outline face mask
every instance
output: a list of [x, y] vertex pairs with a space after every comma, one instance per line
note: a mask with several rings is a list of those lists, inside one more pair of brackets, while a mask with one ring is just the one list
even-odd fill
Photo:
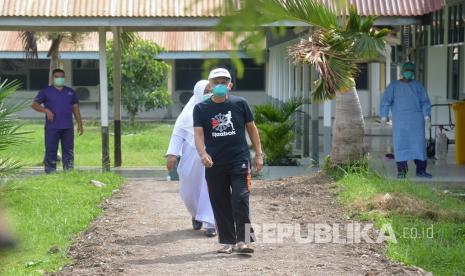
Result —
[[55, 78], [54, 78], [53, 82], [54, 86], [60, 87], [64, 86], [65, 82], [65, 78], [63, 77], [57, 77]]
[[212, 93], [208, 93], [208, 94], [203, 95], [203, 97], [202, 101], [208, 100], [212, 95]]
[[408, 80], [412, 80], [414, 76], [413, 72], [411, 71], [404, 71], [402, 74], [403, 78]]
[[220, 85], [215, 86], [212, 91], [215, 96], [220, 98], [225, 97], [229, 90], [227, 86], [223, 84], [218, 84]]

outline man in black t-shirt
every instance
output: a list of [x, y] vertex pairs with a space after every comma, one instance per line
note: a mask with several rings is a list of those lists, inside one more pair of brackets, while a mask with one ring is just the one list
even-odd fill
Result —
[[250, 225], [249, 198], [250, 188], [250, 155], [246, 138], [246, 129], [255, 150], [254, 168], [257, 173], [263, 167], [263, 158], [258, 131], [253, 120], [253, 115], [248, 104], [245, 99], [228, 94], [232, 87], [231, 77], [227, 69], [219, 68], [210, 72], [209, 79], [213, 94], [210, 98], [196, 105], [193, 112], [194, 119], [195, 139], [196, 147], [202, 162], [206, 168], [205, 174], [214, 215], [218, 229], [219, 242], [224, 245], [218, 252], [230, 254], [234, 249], [242, 253], [253, 253], [253, 249], [245, 241], [253, 241], [253, 231]]

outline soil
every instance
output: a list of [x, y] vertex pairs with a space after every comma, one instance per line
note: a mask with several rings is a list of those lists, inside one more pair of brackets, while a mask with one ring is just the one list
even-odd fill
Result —
[[[301, 243], [291, 236], [286, 238], [280, 243], [273, 239], [265, 241], [261, 226], [283, 223], [301, 225], [304, 230], [308, 223], [341, 223], [346, 224], [352, 222], [346, 215], [335, 194], [332, 180], [320, 172], [309, 176], [293, 177], [272, 181], [257, 180], [252, 182], [251, 208], [252, 218], [259, 241], [254, 244], [255, 252], [253, 256], [236, 254], [222, 255], [214, 253], [219, 247], [216, 238], [206, 238], [201, 231], [192, 230], [191, 220], [179, 196], [177, 182], [164, 182], [147, 179], [136, 179], [128, 181], [114, 196], [103, 204], [104, 215], [92, 223], [89, 229], [77, 237], [68, 254], [75, 262], [71, 265], [65, 267], [55, 275], [185, 275], [193, 274], [214, 275], [244, 274], [249, 275], [421, 275], [429, 274], [418, 268], [405, 266], [388, 260], [384, 255], [385, 245], [381, 243]], [[371, 231], [370, 236], [375, 237], [376, 233]]]

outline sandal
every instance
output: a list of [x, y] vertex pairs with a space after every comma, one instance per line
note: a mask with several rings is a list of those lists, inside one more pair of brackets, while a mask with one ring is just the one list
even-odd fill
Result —
[[237, 243], [234, 249], [236, 252], [246, 254], [250, 254], [254, 253], [254, 249], [249, 246], [249, 245], [244, 242], [240, 242], [238, 243]]
[[231, 254], [233, 251], [233, 246], [231, 245], [224, 245], [223, 247], [217, 250], [217, 253], [226, 254]]

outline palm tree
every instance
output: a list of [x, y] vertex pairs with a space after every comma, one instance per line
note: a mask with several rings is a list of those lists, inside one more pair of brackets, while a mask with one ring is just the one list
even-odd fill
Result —
[[26, 58], [30, 59], [34, 59], [38, 58], [38, 51], [37, 44], [38, 40], [42, 39], [46, 39], [50, 41], [50, 46], [47, 55], [48, 58], [50, 58], [49, 73], [49, 84], [53, 83], [52, 82], [52, 71], [57, 68], [59, 68], [59, 54], [61, 43], [64, 41], [69, 41], [73, 43], [78, 43], [82, 41], [88, 33], [70, 32], [45, 32], [23, 31], [19, 34], [26, 54]]
[[[57, 68], [59, 68], [59, 55], [61, 43], [64, 41], [68, 41], [77, 44], [82, 42], [88, 35], [88, 33], [74, 32], [44, 32], [24, 31], [19, 34], [26, 54], [26, 58], [31, 59], [38, 59], [38, 53], [37, 42], [41, 39], [46, 39], [50, 41], [50, 46], [47, 55], [50, 60], [49, 84], [52, 84], [52, 71]], [[121, 35], [121, 43], [122, 51], [130, 47], [131, 43], [138, 38], [137, 33], [129, 32], [123, 32]]]
[[[11, 146], [16, 145], [24, 141], [24, 136], [25, 132], [20, 131], [21, 124], [17, 121], [19, 120], [14, 116], [14, 113], [22, 109], [25, 105], [25, 103], [11, 104], [7, 104], [6, 101], [7, 97], [17, 91], [20, 86], [20, 81], [14, 81], [8, 82], [8, 80], [3, 80], [0, 84], [0, 152], [4, 151]], [[5, 176], [10, 175], [20, 168], [20, 163], [17, 161], [10, 158], [5, 158], [1, 153], [0, 155], [0, 178]]]
[[348, 7], [341, 0], [329, 4], [319, 0], [253, 0], [241, 1], [241, 8], [237, 10], [232, 10], [238, 3], [231, 0], [226, 10], [233, 11], [220, 21], [219, 28], [224, 29], [229, 28], [236, 34], [233, 38], [235, 42], [241, 40], [242, 44], [247, 43], [253, 52], [261, 46], [264, 35], [264, 26], [272, 26], [281, 25], [281, 27], [271, 27], [272, 33], [278, 33], [284, 29], [280, 23], [293, 22], [299, 22], [311, 26], [311, 33], [299, 42], [289, 48], [289, 57], [296, 63], [303, 63], [312, 64], [318, 73], [318, 77], [312, 92], [312, 97], [314, 102], [335, 99], [336, 103], [335, 121], [333, 127], [333, 147], [331, 153], [331, 160], [334, 165], [348, 163], [358, 160], [365, 156], [364, 143], [364, 122], [360, 102], [355, 87], [354, 80], [358, 72], [358, 64], [377, 58], [385, 46], [384, 37], [390, 32], [386, 29], [378, 30], [374, 28], [376, 17], [372, 16], [361, 17], [354, 6]]

